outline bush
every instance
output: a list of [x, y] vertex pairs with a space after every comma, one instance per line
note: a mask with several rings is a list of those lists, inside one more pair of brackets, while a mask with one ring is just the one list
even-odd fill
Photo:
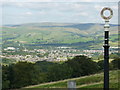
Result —
[[110, 63], [112, 64], [114, 69], [120, 69], [120, 57], [116, 58]]
[[73, 70], [73, 74], [72, 75], [73, 77], [77, 77], [91, 74], [98, 72], [99, 68], [96, 62], [92, 61], [91, 58], [89, 58], [85, 56], [77, 56], [72, 59], [66, 62], [67, 64], [68, 62], [69, 67], [70, 65]]

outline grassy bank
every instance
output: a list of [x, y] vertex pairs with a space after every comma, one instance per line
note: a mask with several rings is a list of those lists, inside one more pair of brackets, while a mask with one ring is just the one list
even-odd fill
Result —
[[[59, 81], [46, 83], [42, 84], [36, 85], [25, 87], [26, 88], [67, 88], [67, 81], [71, 80], [75, 80], [76, 82], [77, 88], [103, 88], [103, 73], [98, 73], [100, 74], [97, 74], [86, 76], [81, 77], [77, 78], [68, 79]], [[120, 71], [120, 70], [114, 70], [109, 72], [111, 73], [109, 74], [110, 78], [110, 88], [118, 88], [118, 80], [119, 82], [118, 78], [118, 74]]]

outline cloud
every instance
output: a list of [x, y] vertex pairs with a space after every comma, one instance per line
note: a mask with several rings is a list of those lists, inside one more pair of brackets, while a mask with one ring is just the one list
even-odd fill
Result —
[[102, 10], [103, 7], [105, 7], [100, 5], [96, 5], [93, 7], [97, 10]]
[[79, 11], [83, 10], [83, 7], [85, 10], [85, 5], [83, 5], [79, 3], [62, 3], [54, 2], [56, 3], [46, 2], [47, 3], [43, 2], [45, 3], [41, 2], [37, 2], [39, 3], [33, 2], [35, 3], [30, 2], [26, 3], [22, 2], [17, 2], [11, 3], [7, 2], [9, 3], [4, 3], [4, 6], [10, 6], [20, 8], [34, 9], [35, 10], [42, 11], [46, 10], [44, 11], [50, 11], [57, 10], [63, 12], [61, 11], [65, 12], [74, 11]]
[[118, 6], [112, 6], [110, 7], [116, 10], [118, 9]]
[[119, 0], [0, 0], [0, 2], [119, 2]]
[[80, 9], [85, 5], [83, 5], [79, 3], [76, 3], [71, 6], [74, 6], [72, 7], [76, 9]]
[[88, 13], [86, 12], [79, 12], [81, 13], [77, 13], [76, 16], [88, 16]]
[[118, 10], [118, 6], [117, 5], [113, 6], [115, 5], [109, 5], [109, 3], [105, 5], [104, 4], [100, 5], [102, 4], [98, 5], [96, 5], [93, 7], [97, 10], [101, 10], [105, 7], [109, 7], [114, 10]]
[[30, 12], [27, 12], [24, 14], [28, 15], [32, 15], [34, 13]]
[[46, 12], [42, 11], [41, 11], [36, 14], [40, 15], [44, 15], [47, 14]]

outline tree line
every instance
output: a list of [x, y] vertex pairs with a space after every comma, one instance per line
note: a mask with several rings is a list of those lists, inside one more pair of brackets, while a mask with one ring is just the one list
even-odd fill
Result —
[[[60, 63], [51, 62], [43, 61], [39, 61], [35, 63], [25, 62], [19, 62], [15, 64], [11, 64], [6, 66], [2, 66], [2, 89], [14, 89], [23, 87], [31, 85], [34, 85], [42, 83], [55, 81], [78, 77], [92, 74], [97, 73], [103, 71], [103, 60], [98, 62], [94, 62], [91, 58], [89, 58], [86, 56], [76, 56], [72, 59], [69, 59], [68, 61]], [[120, 63], [120, 56], [119, 58], [115, 58], [110, 64], [110, 69], [120, 69], [120, 66], [118, 66]]]

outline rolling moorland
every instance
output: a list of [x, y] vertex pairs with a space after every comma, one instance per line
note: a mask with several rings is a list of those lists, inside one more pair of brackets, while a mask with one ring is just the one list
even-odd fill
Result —
[[[2, 27], [0, 27], [2, 30], [1, 36], [0, 36], [3, 42], [3, 47], [14, 46], [14, 47], [18, 47], [18, 44], [22, 44], [27, 47], [30, 46], [30, 47], [33, 46], [68, 46], [77, 48], [82, 49], [99, 49], [101, 48], [103, 44], [104, 26], [103, 24], [87, 23], [84, 24], [80, 23], [28, 23], [30, 24], [12, 25], [6, 25]], [[110, 45], [113, 47], [117, 47], [118, 45], [118, 25], [112, 24], [111, 23], [110, 34]]]
[[[24, 47], [28, 49], [29, 51], [31, 48], [31, 46], [34, 50], [37, 46], [40, 50], [41, 48], [43, 49], [47, 47], [54, 47], [65, 46], [80, 49], [78, 50], [84, 49], [82, 50], [89, 49], [102, 49], [103, 43], [104, 37], [103, 39], [104, 31], [104, 25], [102, 24], [98, 24], [88, 23], [84, 24], [78, 23], [28, 23], [30, 24], [12, 25], [6, 25], [2, 27], [0, 27], [2, 31], [0, 38], [2, 41], [1, 45], [2, 45], [3, 50], [8, 47], [13, 47], [18, 48], [21, 50], [20, 51], [25, 49], [23, 48], [20, 49], [20, 47]], [[53, 67], [49, 69], [49, 73], [44, 72], [41, 71], [41, 67], [37, 67], [36, 64], [32, 63], [24, 62], [20, 62], [6, 66], [5, 67], [5, 71], [4, 69], [5, 74], [3, 74], [4, 80], [4, 84], [5, 88], [19, 88], [31, 85], [35, 85], [49, 82], [50, 81], [56, 81], [65, 79], [70, 78], [74, 78], [74, 74], [77, 75], [75, 70], [79, 71], [78, 70], [78, 67], [81, 72], [80, 67], [81, 65], [78, 65], [77, 61], [73, 60], [74, 64], [72, 63], [68, 63], [68, 65], [71, 65], [76, 66], [73, 69], [69, 68], [64, 68], [68, 66], [66, 64], [62, 66], [61, 62], [60, 64], [60, 68], [58, 64], [57, 67]], [[88, 74], [85, 74], [83, 78], [79, 75], [75, 77], [80, 77], [79, 79], [74, 79], [78, 80], [77, 83], [77, 87], [80, 88], [86, 84], [93, 85], [88, 87], [96, 87], [96, 86], [101, 88], [103, 84], [103, 78], [102, 74], [98, 74], [98, 76], [94, 75], [86, 76]], [[117, 47], [118, 45], [118, 25], [111, 24], [110, 33], [110, 46], [113, 47]], [[58, 83], [52, 86], [50, 84], [48, 85], [46, 84], [42, 86], [41, 85], [34, 88], [42, 88], [46, 87], [47, 88], [51, 88], [56, 87], [56, 88], [61, 87], [67, 87], [67, 81]], [[114, 71], [109, 74], [113, 76], [109, 79], [112, 81], [111, 88], [116, 88], [118, 84], [117, 81], [117, 71]], [[69, 69], [74, 71], [76, 73], [71, 73], [71, 77], [69, 73], [67, 78], [62, 77], [64, 76], [62, 75], [67, 73], [65, 72], [70, 70]], [[63, 74], [58, 73], [58, 69], [63, 70]], [[89, 67], [86, 68], [86, 65], [82, 65], [87, 71]], [[12, 73], [5, 73], [9, 70], [13, 70], [13, 72], [9, 71]], [[48, 80], [47, 74], [49, 74], [48, 76], [52, 75], [52, 79], [51, 76]], [[39, 72], [33, 73], [36, 69]], [[12, 77], [14, 76], [12, 75], [16, 75], [17, 76], [13, 78], [9, 78]], [[88, 71], [90, 74], [88, 75], [93, 74], [92, 72]], [[55, 78], [57, 74], [59, 78]], [[28, 75], [33, 79], [29, 79]], [[31, 68], [28, 66], [27, 65], [31, 65]], [[27, 71], [26, 67], [29, 67]], [[20, 79], [20, 78], [24, 78], [25, 76], [25, 79]], [[38, 77], [40, 77], [40, 80], [38, 80]], [[54, 79], [52, 74], [54, 74]], [[90, 66], [94, 66], [92, 65], [87, 65]], [[60, 75], [62, 76], [60, 78], [59, 74]], [[43, 64], [47, 66], [49, 65]], [[65, 62], [69, 62], [69, 59], [68, 61]], [[80, 74], [82, 73], [77, 72]], [[95, 66], [94, 69], [96, 69]], [[87, 86], [84, 87], [87, 88]], [[79, 60], [82, 61], [84, 60]], [[10, 74], [13, 73], [15, 74]], [[44, 71], [44, 67], [43, 70]]]

